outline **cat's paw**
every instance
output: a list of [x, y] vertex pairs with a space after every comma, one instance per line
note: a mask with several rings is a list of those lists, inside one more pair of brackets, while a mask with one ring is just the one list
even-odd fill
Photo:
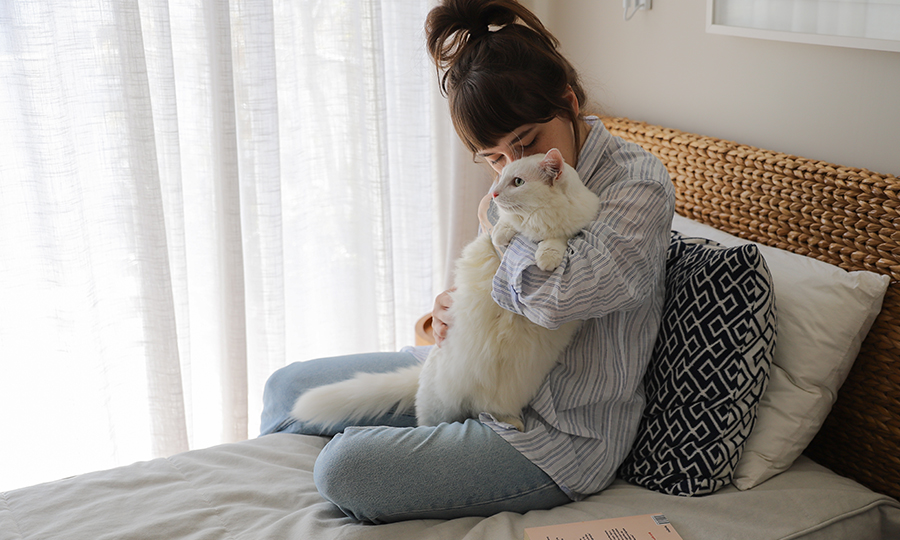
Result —
[[555, 240], [545, 240], [539, 243], [535, 255], [536, 264], [542, 270], [549, 271], [553, 271], [561, 264], [566, 251], [566, 244]]
[[494, 228], [491, 233], [492, 241], [495, 246], [504, 247], [508, 246], [508, 245], [517, 232], [513, 227], [501, 221]]

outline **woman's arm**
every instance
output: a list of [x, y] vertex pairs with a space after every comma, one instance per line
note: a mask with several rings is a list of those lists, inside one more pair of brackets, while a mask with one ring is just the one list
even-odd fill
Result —
[[624, 180], [607, 187], [601, 195], [601, 206], [597, 219], [579, 235], [569, 241], [567, 254], [561, 266], [551, 273], [542, 271], [534, 265], [535, 244], [518, 235], [509, 246], [493, 282], [493, 297], [500, 306], [525, 316], [536, 323], [549, 328], [555, 328], [568, 321], [600, 317], [611, 312], [632, 309], [642, 304], [653, 290], [664, 267], [674, 209], [674, 187], [666, 180]]

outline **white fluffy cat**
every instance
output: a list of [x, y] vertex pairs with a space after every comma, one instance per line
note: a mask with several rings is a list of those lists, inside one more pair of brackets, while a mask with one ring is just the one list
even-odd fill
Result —
[[505, 246], [517, 232], [538, 243], [535, 262], [541, 270], [552, 271], [561, 264], [570, 238], [587, 226], [597, 215], [600, 199], [584, 186], [574, 169], [565, 163], [559, 151], [554, 149], [549, 152], [516, 160], [504, 168], [492, 191], [500, 218], [491, 235], [483, 234], [466, 246], [456, 266], [455, 286], [448, 314], [453, 323], [441, 347], [434, 347], [423, 364], [387, 373], [361, 373], [348, 380], [311, 389], [298, 398], [291, 413], [298, 420], [324, 425], [332, 425], [380, 416], [391, 410], [402, 412], [414, 406], [418, 425], [436, 425], [441, 422], [461, 421], [484, 412], [523, 431], [521, 411], [530, 401], [579, 326], [579, 320], [567, 323], [554, 330], [542, 327], [497, 305], [491, 297], [492, 280], [501, 262], [493, 244]]

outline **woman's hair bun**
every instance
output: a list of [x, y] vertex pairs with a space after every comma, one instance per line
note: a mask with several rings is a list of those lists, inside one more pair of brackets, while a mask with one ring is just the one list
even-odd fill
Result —
[[552, 47], [557, 45], [554, 38], [547, 32], [541, 22], [528, 10], [515, 0], [445, 0], [430, 12], [426, 22], [427, 48], [439, 70], [445, 70], [455, 63], [459, 55], [467, 44], [488, 34], [494, 28], [501, 28], [519, 21], [550, 41]]

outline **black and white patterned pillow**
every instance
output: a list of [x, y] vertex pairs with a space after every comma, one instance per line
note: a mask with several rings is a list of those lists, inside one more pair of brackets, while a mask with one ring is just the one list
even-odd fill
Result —
[[674, 231], [667, 255], [666, 298], [661, 325], [651, 361], [644, 379], [647, 403], [634, 445], [620, 470], [620, 476], [629, 482], [668, 494], [689, 496], [713, 493], [730, 482], [745, 442], [755, 422], [759, 401], [766, 386], [775, 343], [776, 327], [774, 296], [771, 274], [759, 250], [752, 244], [727, 248], [709, 240], [686, 237]]

